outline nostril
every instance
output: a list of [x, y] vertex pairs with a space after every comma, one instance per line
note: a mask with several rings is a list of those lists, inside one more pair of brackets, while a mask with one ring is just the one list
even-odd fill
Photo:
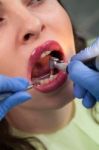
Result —
[[42, 25], [41, 30], [42, 31], [46, 28], [44, 27], [46, 26]]
[[34, 34], [30, 33], [26, 34], [24, 37], [24, 41], [25, 41], [29, 40], [33, 35], [34, 37]]

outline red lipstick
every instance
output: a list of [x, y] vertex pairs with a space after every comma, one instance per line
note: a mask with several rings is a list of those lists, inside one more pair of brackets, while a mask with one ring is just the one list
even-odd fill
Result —
[[32, 80], [38, 78], [42, 76], [44, 76], [47, 78], [43, 78], [40, 82], [40, 84], [34, 87], [37, 90], [41, 92], [48, 93], [48, 92], [52, 92], [56, 90], [61, 86], [63, 85], [67, 78], [67, 74], [61, 71], [57, 70], [53, 70], [53, 74], [51, 74], [51, 71], [49, 65], [49, 59], [51, 56], [58, 57], [58, 59], [62, 60], [62, 61], [66, 62], [66, 59], [64, 55], [63, 50], [60, 45], [55, 41], [52, 40], [48, 41], [44, 43], [38, 47], [34, 49], [29, 59], [28, 68], [28, 76], [30, 81], [32, 82]]

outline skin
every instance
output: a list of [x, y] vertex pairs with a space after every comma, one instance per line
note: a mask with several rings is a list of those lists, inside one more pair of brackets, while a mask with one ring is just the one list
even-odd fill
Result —
[[[42, 44], [46, 41], [50, 40], [54, 40], [58, 42], [62, 47], [64, 49], [64, 53], [69, 60], [74, 53], [75, 55], [75, 49], [74, 40], [71, 23], [70, 19], [67, 13], [60, 5], [57, 0], [43, 0], [39, 1], [21, 0], [0, 0], [3, 4], [0, 10], [0, 18], [3, 18], [3, 21], [0, 21], [0, 74], [4, 74], [13, 77], [18, 76], [22, 77], [27, 78], [27, 72], [28, 60], [34, 48]], [[34, 96], [31, 100], [12, 109], [7, 115], [7, 119], [10, 125], [14, 127], [28, 132], [43, 133], [53, 132], [59, 129], [69, 122], [72, 118], [74, 109], [73, 102], [71, 102], [73, 99], [72, 85], [71, 81], [67, 80], [62, 87], [57, 90], [47, 94], [39, 92], [34, 89], [28, 91]], [[24, 39], [25, 35], [29, 33], [34, 34], [27, 40]]]

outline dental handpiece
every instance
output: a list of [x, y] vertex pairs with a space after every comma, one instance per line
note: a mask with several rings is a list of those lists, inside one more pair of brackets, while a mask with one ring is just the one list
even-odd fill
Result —
[[[66, 62], [68, 63], [63, 63], [65, 62], [61, 61], [57, 58], [51, 57], [50, 62], [50, 67], [51, 69], [58, 68], [56, 69], [60, 70], [64, 72], [67, 72], [68, 74], [68, 64], [70, 63]], [[99, 71], [99, 56], [97, 56], [92, 58], [91, 58], [87, 60], [84, 60], [83, 63], [90, 68], [96, 71]]]

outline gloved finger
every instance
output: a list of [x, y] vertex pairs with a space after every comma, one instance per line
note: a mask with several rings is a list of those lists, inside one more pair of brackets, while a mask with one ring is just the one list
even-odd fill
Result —
[[97, 99], [99, 99], [99, 82], [98, 84], [99, 78], [99, 73], [95, 71], [93, 71], [93, 70], [89, 68], [81, 62], [79, 61], [72, 61], [68, 66], [68, 70], [70, 79], [72, 80], [79, 85], [87, 90]]
[[87, 108], [91, 108], [96, 104], [96, 100], [88, 91], [82, 101], [82, 104]]
[[85, 60], [95, 57], [99, 55], [99, 36], [92, 45], [79, 52], [78, 54], [74, 55], [71, 59], [71, 61], [76, 60], [84, 61]]
[[0, 75], [0, 90], [1, 94], [3, 92], [10, 92], [8, 91], [16, 92], [21, 90], [25, 90], [29, 84], [29, 83], [26, 79], [22, 78], [15, 78], [9, 77], [2, 75]]
[[77, 84], [74, 84], [74, 96], [78, 98], [83, 98], [85, 96], [86, 92], [86, 90], [84, 88]]
[[27, 101], [28, 99], [29, 101], [32, 97], [29, 93], [25, 92], [18, 92], [14, 94], [8, 98], [1, 102], [0, 103], [1, 103], [0, 106], [0, 119], [1, 119], [5, 116], [8, 111], [9, 111], [14, 107]]

